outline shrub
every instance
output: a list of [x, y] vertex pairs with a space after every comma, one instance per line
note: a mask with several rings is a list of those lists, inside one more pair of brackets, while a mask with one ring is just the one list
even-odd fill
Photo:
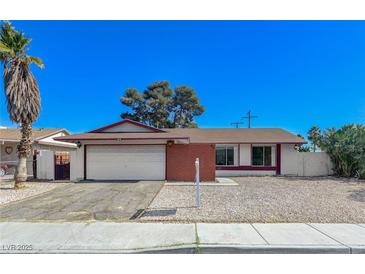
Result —
[[330, 128], [325, 131], [321, 137], [319, 145], [322, 150], [327, 152], [331, 159], [334, 165], [334, 173], [339, 176], [354, 177], [365, 178], [365, 125], [357, 125], [349, 124], [351, 125], [346, 125], [339, 129]]

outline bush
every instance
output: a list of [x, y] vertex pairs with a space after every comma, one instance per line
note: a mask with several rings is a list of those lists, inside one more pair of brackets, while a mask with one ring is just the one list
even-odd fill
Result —
[[320, 138], [320, 148], [328, 153], [334, 165], [334, 171], [335, 175], [349, 177], [354, 177], [365, 178], [365, 125], [346, 125], [337, 130], [333, 128], [326, 130]]

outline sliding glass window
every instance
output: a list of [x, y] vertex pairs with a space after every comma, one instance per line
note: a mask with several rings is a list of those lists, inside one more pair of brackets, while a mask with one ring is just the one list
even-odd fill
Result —
[[272, 166], [272, 147], [270, 146], [253, 146], [252, 149], [252, 165], [255, 166]]
[[224, 165], [222, 166], [234, 165], [234, 147], [230, 146], [227, 146], [223, 147], [216, 147], [216, 165]]

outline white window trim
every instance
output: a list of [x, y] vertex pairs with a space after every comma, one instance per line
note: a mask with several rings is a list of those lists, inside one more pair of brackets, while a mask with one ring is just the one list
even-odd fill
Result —
[[[217, 144], [216, 149], [216, 150], [219, 149], [223, 149], [223, 147], [226, 151], [226, 162], [225, 160], [226, 164], [224, 165], [217, 165], [217, 164], [216, 162], [216, 166], [235, 166], [235, 157], [236, 157], [235, 153], [236, 149], [235, 151], [235, 146], [233, 145], [220, 145], [218, 146]], [[227, 156], [228, 158], [227, 148], [233, 149], [233, 164], [231, 165], [227, 165]]]

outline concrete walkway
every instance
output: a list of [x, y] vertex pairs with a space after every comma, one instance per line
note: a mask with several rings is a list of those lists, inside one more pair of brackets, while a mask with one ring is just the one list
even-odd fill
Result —
[[229, 224], [211, 224], [201, 223], [193, 224], [153, 223], [123, 223], [103, 222], [81, 223], [71, 222], [67, 223], [50, 223], [4, 222], [0, 225], [0, 253], [141, 253], [276, 253], [365, 253], [365, 224]]

